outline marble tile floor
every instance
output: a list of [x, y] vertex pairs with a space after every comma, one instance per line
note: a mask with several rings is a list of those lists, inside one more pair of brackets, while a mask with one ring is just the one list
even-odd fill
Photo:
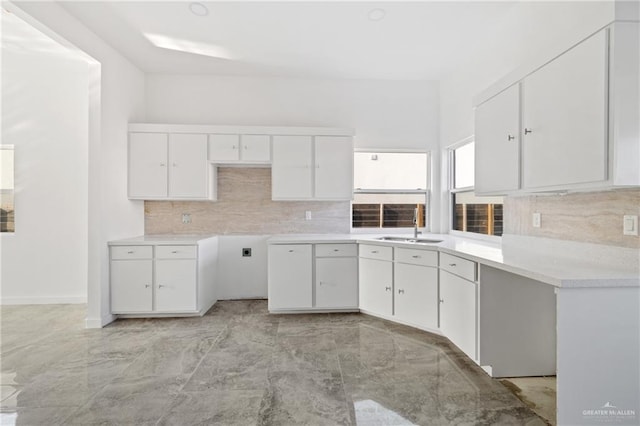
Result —
[[102, 329], [83, 329], [85, 305], [1, 306], [0, 345], [0, 424], [5, 425], [303, 425], [543, 425], [547, 424], [498, 381], [489, 377], [445, 338], [362, 314], [269, 315], [266, 301], [219, 301], [205, 316], [194, 318], [119, 320]]

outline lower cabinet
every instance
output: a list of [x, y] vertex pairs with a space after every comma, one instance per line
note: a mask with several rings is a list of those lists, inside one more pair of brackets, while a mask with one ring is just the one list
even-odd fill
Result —
[[360, 279], [360, 308], [366, 312], [420, 328], [436, 330], [438, 326], [438, 255], [436, 251], [384, 246], [366, 245], [362, 244], [360, 250], [359, 269]]
[[141, 245], [117, 245], [117, 241], [110, 245], [110, 276], [111, 312], [118, 315], [147, 316], [191, 315], [204, 314], [215, 303], [214, 280], [217, 251], [217, 239], [203, 239], [202, 244], [180, 245], [157, 244]]
[[405, 323], [423, 328], [438, 329], [438, 268], [415, 265], [396, 263], [394, 269], [394, 284], [395, 288], [394, 315], [397, 319]]
[[476, 342], [477, 338], [477, 284], [440, 268], [440, 328], [443, 334], [471, 358], [477, 360]]
[[268, 307], [270, 311], [282, 309], [306, 309], [312, 307], [312, 244], [287, 244], [285, 245], [269, 245], [268, 250]]
[[369, 313], [390, 316], [393, 314], [393, 263], [389, 261], [359, 257], [359, 295], [360, 309]]
[[268, 308], [272, 312], [321, 311], [354, 311], [358, 309], [358, 279], [357, 248], [356, 244], [338, 243], [340, 244], [270, 244], [268, 250]]

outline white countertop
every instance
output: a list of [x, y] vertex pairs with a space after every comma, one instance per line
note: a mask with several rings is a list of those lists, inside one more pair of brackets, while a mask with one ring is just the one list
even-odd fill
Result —
[[179, 235], [168, 234], [164, 235], [145, 235], [124, 239], [109, 241], [108, 245], [112, 246], [113, 245], [191, 245], [198, 244], [198, 242], [211, 238], [215, 238], [215, 235]]
[[426, 244], [419, 244], [376, 240], [382, 235], [353, 234], [303, 235], [294, 234], [273, 236], [268, 240], [268, 244], [305, 243], [371, 243], [381, 245], [405, 247], [426, 250], [435, 250], [455, 255], [475, 261], [481, 264], [516, 274], [558, 287], [639, 287], [640, 283], [639, 251], [634, 249], [583, 243], [516, 236], [503, 236], [503, 243], [498, 243], [440, 234], [423, 234], [421, 238], [442, 239], [442, 243]]

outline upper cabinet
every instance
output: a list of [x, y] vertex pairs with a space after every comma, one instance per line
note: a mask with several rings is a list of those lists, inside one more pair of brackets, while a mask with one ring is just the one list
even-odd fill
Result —
[[209, 134], [209, 161], [216, 163], [263, 163], [267, 164], [271, 162], [270, 135], [249, 135], [227, 134]]
[[518, 190], [520, 186], [520, 169], [519, 165], [520, 151], [520, 84], [515, 84], [477, 107], [475, 115], [475, 194], [488, 194], [497, 192]]
[[215, 200], [217, 166], [251, 166], [272, 167], [272, 199], [277, 200], [351, 200], [353, 184], [353, 147], [351, 130], [334, 128], [239, 126], [156, 124], [131, 123], [129, 127], [128, 192], [130, 199], [154, 200]]
[[353, 145], [351, 136], [273, 136], [272, 186], [272, 199], [277, 200], [351, 200], [353, 190]]
[[129, 198], [134, 199], [160, 200], [165, 199], [188, 199], [197, 200], [210, 199], [208, 180], [208, 164], [206, 160], [207, 146], [206, 135], [189, 134], [137, 133], [129, 134], [129, 159], [128, 170]]
[[560, 185], [565, 186], [575, 184], [606, 181], [607, 177], [607, 69], [608, 38], [605, 30], [586, 40], [524, 79], [522, 108], [523, 120], [523, 185], [525, 189], [541, 189]]
[[584, 40], [562, 54], [538, 66], [515, 82], [504, 81], [488, 91], [477, 103], [475, 121], [476, 145], [476, 193], [480, 195], [508, 194], [512, 193], [596, 189], [619, 186], [640, 185], [640, 124], [637, 118], [640, 113], [639, 84], [640, 41], [639, 24], [632, 22], [617, 22]]

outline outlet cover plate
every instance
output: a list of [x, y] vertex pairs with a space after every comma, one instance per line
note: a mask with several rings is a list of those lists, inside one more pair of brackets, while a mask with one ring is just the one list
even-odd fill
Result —
[[634, 236], [638, 236], [638, 215], [623, 215], [623, 235]]
[[532, 226], [535, 228], [540, 228], [541, 226], [541, 214], [537, 212], [532, 214]]

